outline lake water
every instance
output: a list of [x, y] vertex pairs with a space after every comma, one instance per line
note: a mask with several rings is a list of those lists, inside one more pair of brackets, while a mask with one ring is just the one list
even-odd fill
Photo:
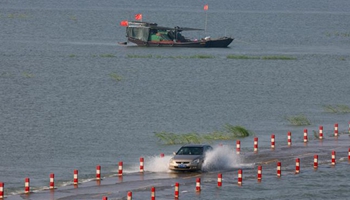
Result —
[[[114, 199], [126, 199], [127, 191], [132, 190], [135, 199], [149, 198], [151, 184], [157, 187], [157, 199], [173, 199], [174, 182], [180, 182], [180, 199], [292, 199], [298, 193], [302, 199], [344, 199], [348, 197], [349, 165], [347, 161], [347, 153], [349, 145], [348, 128], [350, 113], [329, 113], [324, 109], [326, 105], [336, 106], [340, 105], [349, 106], [350, 92], [350, 1], [340, 0], [327, 1], [253, 0], [190, 1], [181, 0], [170, 2], [156, 0], [149, 2], [142, 1], [44, 0], [33, 1], [1, 0], [0, 6], [0, 182], [5, 183], [5, 194], [9, 200], [24, 199], [102, 199], [102, 195]], [[166, 166], [172, 153], [182, 145], [163, 145], [153, 133], [163, 131], [175, 133], [208, 133], [222, 129], [227, 124], [240, 125], [254, 132], [259, 139], [260, 154], [253, 154], [253, 136], [242, 139], [242, 156], [234, 155], [235, 141], [213, 141], [219, 160], [209, 160], [219, 165], [214, 169], [201, 173], [172, 174], [168, 172]], [[143, 13], [143, 21], [156, 22], [160, 25], [205, 28], [205, 32], [191, 32], [187, 34], [192, 38], [232, 36], [236, 39], [228, 48], [219, 49], [169, 48], [140, 48], [133, 45], [121, 46], [117, 43], [126, 41], [125, 28], [118, 26], [121, 20], [132, 20], [136, 13]], [[265, 164], [266, 174], [262, 183], [257, 184], [255, 179], [256, 167], [260, 162], [280, 159], [286, 172], [279, 180], [275, 175], [275, 162]], [[296, 58], [292, 60], [228, 59], [227, 55], [266, 56], [283, 56]], [[304, 115], [312, 122], [310, 126], [292, 126], [285, 117]], [[293, 174], [295, 157], [300, 155], [305, 161], [302, 173], [297, 176]], [[322, 143], [313, 138], [313, 131], [317, 131], [321, 124], [324, 128], [325, 138]], [[96, 165], [101, 165], [104, 179], [97, 186], [94, 180]], [[242, 187], [236, 186], [237, 168], [244, 168], [244, 182]], [[32, 194], [23, 196], [25, 176], [31, 179]], [[195, 176], [201, 176], [203, 191], [199, 194], [194, 193]], [[55, 173], [56, 192], [48, 191], [49, 173]], [[320, 154], [321, 165], [317, 172], [312, 168], [313, 154]], [[145, 157], [145, 174], [141, 176], [138, 172], [139, 157]], [[330, 167], [330, 154], [333, 149], [337, 151], [337, 167]], [[303, 131], [306, 127], [312, 139], [307, 147], [303, 145]], [[79, 188], [73, 188], [73, 169], [79, 169]], [[124, 178], [116, 177], [119, 161], [124, 161]], [[276, 134], [276, 150], [272, 152], [269, 148], [271, 133]], [[334, 123], [339, 123], [340, 136], [336, 141], [332, 136]], [[216, 186], [218, 172], [223, 172], [224, 184], [219, 190]], [[293, 132], [293, 144], [292, 148], [286, 148], [288, 131]], [[187, 58], [196, 55], [210, 55], [214, 58]], [[204, 3], [209, 5], [209, 11], [203, 11]], [[220, 142], [229, 149], [219, 148]], [[159, 158], [160, 153], [164, 153], [166, 158]]]

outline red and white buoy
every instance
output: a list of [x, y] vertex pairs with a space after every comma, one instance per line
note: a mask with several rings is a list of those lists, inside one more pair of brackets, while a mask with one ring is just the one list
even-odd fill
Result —
[[331, 159], [331, 163], [334, 167], [336, 164], [336, 153], [333, 149]]
[[287, 135], [288, 142], [288, 146], [291, 146], [292, 144], [292, 140], [291, 136], [292, 136], [291, 132], [288, 132]]
[[27, 178], [25, 178], [25, 192], [23, 193], [27, 194], [30, 193], [30, 180], [27, 176]]
[[334, 136], [337, 137], [338, 137], [338, 123], [334, 124]]
[[163, 158], [164, 157], [164, 153], [161, 153], [160, 156], [161, 157]]
[[202, 179], [198, 178], [196, 180], [196, 192], [200, 192], [201, 190], [201, 180]]
[[240, 154], [240, 140], [237, 140], [236, 143], [236, 153], [239, 154]]
[[260, 181], [262, 180], [262, 167], [260, 164], [258, 167], [257, 178], [257, 180]]
[[174, 196], [175, 194], [175, 199], [178, 199], [179, 197], [179, 184], [177, 181], [175, 184], [175, 191]]
[[296, 163], [295, 174], [299, 174], [300, 172], [300, 159], [298, 158], [296, 158]]
[[118, 164], [118, 175], [121, 176], [123, 175], [123, 163], [121, 160]]
[[127, 194], [127, 200], [132, 200], [132, 192], [130, 190]]
[[322, 141], [323, 137], [323, 126], [319, 126], [319, 139], [321, 139]]
[[254, 152], [257, 152], [258, 150], [258, 137], [255, 137], [254, 140]]
[[277, 162], [277, 176], [280, 177], [281, 177], [281, 162]]
[[222, 186], [222, 175], [220, 172], [218, 175], [218, 185], [217, 183], [218, 187], [220, 187]]
[[308, 130], [306, 129], [304, 129], [304, 143], [307, 143], [308, 141]]
[[78, 170], [74, 170], [73, 183], [75, 185], [79, 184], [78, 183]]
[[102, 166], [98, 165], [96, 167], [96, 180], [101, 180], [101, 167]]
[[151, 190], [151, 200], [155, 200], [155, 187], [152, 187]]
[[104, 196], [103, 195], [102, 200], [108, 200], [108, 197]]
[[350, 162], [350, 147], [348, 150], [348, 159]]
[[140, 157], [140, 172], [143, 173], [144, 171], [144, 158], [142, 157]]
[[349, 129], [348, 127], [349, 137], [350, 135], [350, 120], [349, 122]]
[[4, 197], [4, 183], [2, 182], [0, 182], [0, 199], [3, 199]]
[[49, 187], [50, 189], [54, 189], [54, 175], [52, 172], [50, 175], [50, 182]]
[[243, 173], [242, 169], [239, 169], [238, 172], [238, 185], [242, 185], [242, 177]]
[[315, 169], [318, 168], [318, 155], [314, 155], [314, 167]]
[[271, 136], [271, 149], [274, 149], [275, 147], [275, 136], [273, 133]]

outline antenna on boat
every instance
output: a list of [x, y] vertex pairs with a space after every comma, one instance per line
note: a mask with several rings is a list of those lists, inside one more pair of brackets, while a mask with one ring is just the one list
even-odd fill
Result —
[[205, 34], [206, 36], [207, 22], [207, 16], [208, 4], [206, 4], [205, 3], [204, 8], [206, 14], [205, 25]]

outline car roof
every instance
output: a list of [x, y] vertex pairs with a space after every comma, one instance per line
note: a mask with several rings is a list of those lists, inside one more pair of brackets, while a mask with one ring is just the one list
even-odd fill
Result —
[[181, 146], [184, 147], [205, 147], [207, 146], [212, 147], [210, 145], [206, 144], [189, 144]]

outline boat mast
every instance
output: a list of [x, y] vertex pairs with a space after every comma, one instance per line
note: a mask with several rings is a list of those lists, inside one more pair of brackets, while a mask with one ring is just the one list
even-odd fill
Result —
[[204, 10], [206, 14], [205, 25], [205, 38], [206, 36], [207, 22], [207, 16], [208, 4], [205, 4], [204, 6]]

